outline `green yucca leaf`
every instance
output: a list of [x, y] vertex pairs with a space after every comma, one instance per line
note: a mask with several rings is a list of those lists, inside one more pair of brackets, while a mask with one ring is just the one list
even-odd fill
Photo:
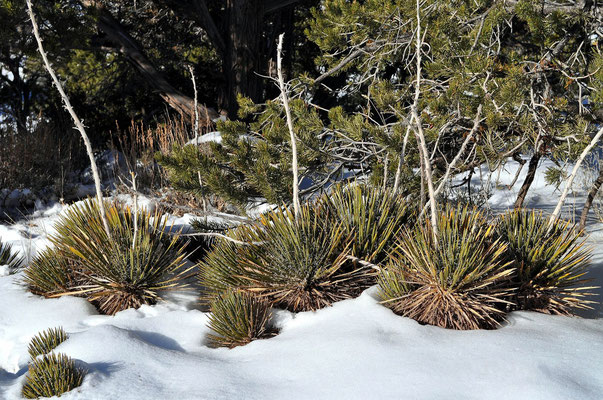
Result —
[[267, 338], [275, 335], [276, 331], [269, 326], [271, 315], [270, 306], [268, 302], [249, 293], [237, 291], [230, 291], [217, 297], [211, 304], [211, 313], [207, 324], [213, 332], [207, 335], [210, 343], [213, 347], [227, 347], [231, 348], [243, 345], [257, 339]]
[[0, 266], [6, 265], [9, 267], [9, 271], [13, 272], [19, 268], [23, 263], [24, 259], [14, 252], [11, 244], [1, 242], [2, 241], [0, 237]]
[[205, 300], [210, 300], [217, 295], [230, 289], [238, 289], [250, 292], [267, 299], [270, 303], [293, 311], [315, 310], [329, 305], [333, 302], [352, 297], [371, 284], [373, 272], [364, 266], [357, 266], [348, 261], [350, 237], [346, 235], [340, 224], [331, 222], [323, 209], [306, 204], [301, 207], [301, 212], [297, 220], [289, 209], [281, 208], [261, 216], [257, 224], [238, 227], [228, 233], [230, 237], [248, 245], [235, 244], [225, 240], [220, 240], [204, 261], [200, 263], [199, 281], [206, 290]]
[[[137, 308], [143, 304], [154, 304], [161, 298], [160, 291], [184, 287], [183, 280], [189, 270], [184, 268], [185, 262], [184, 244], [179, 242], [178, 234], [170, 233], [165, 219], [156, 213], [152, 214], [144, 210], [134, 213], [131, 208], [113, 204], [104, 204], [111, 235], [107, 236], [100, 215], [97, 201], [89, 200], [78, 205], [70, 207], [55, 226], [57, 233], [50, 238], [54, 248], [32, 262], [25, 272], [25, 282], [32, 292], [52, 296], [76, 294], [84, 295], [97, 306], [100, 311], [107, 314], [112, 314], [130, 307]], [[137, 226], [136, 234], [134, 227], [135, 219]]]
[[580, 238], [580, 233], [568, 222], [557, 220], [549, 228], [549, 219], [540, 212], [525, 210], [513, 210], [499, 217], [496, 224], [497, 235], [509, 245], [505, 256], [515, 265], [516, 271], [508, 285], [516, 290], [515, 299], [518, 309], [565, 315], [572, 313], [572, 309], [581, 309], [590, 308], [591, 301], [584, 298], [590, 295], [589, 290], [593, 288], [584, 286], [587, 281], [583, 278], [590, 263], [591, 251], [585, 247], [585, 241]]
[[35, 399], [42, 397], [48, 397], [59, 396], [81, 385], [86, 373], [84, 369], [76, 367], [75, 362], [69, 357], [63, 354], [50, 353], [39, 358], [33, 359], [29, 366], [28, 374], [21, 394], [26, 398]]
[[512, 269], [502, 259], [507, 246], [496, 239], [485, 218], [474, 208], [447, 209], [438, 216], [438, 243], [434, 241], [429, 224], [417, 226], [402, 233], [390, 261], [379, 273], [378, 283], [383, 303], [398, 314], [412, 318], [422, 323], [455, 329], [475, 329], [496, 327], [504, 315], [500, 305], [505, 305], [509, 290], [501, 285], [512, 273]]
[[40, 355], [44, 355], [49, 353], [68, 338], [67, 334], [62, 327], [57, 328], [51, 328], [38, 334], [32, 338], [28, 347], [28, 351], [32, 360]]
[[77, 263], [72, 260], [65, 254], [56, 248], [46, 248], [36, 256], [24, 270], [22, 283], [33, 293], [47, 297], [54, 297], [73, 290], [83, 282], [80, 268]]
[[347, 185], [339, 184], [334, 186], [330, 192], [319, 199], [319, 205], [328, 208], [332, 223], [340, 223], [342, 228], [347, 235], [354, 235], [351, 251], [352, 255], [366, 261], [377, 264], [385, 259], [395, 238], [402, 229], [412, 221], [414, 215], [403, 196], [394, 193], [390, 190], [363, 184], [357, 184]]

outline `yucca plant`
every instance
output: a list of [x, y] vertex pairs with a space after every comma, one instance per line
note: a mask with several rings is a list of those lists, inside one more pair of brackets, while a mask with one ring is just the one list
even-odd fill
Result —
[[496, 230], [500, 240], [508, 244], [506, 256], [514, 265], [515, 272], [507, 284], [514, 289], [514, 300], [517, 309], [538, 311], [546, 313], [566, 315], [572, 314], [572, 309], [587, 309], [592, 302], [587, 299], [591, 287], [586, 286], [585, 273], [590, 264], [591, 250], [586, 248], [578, 230], [568, 222], [556, 219], [549, 227], [549, 219], [540, 212], [525, 210], [512, 210], [500, 216], [496, 224]]
[[64, 393], [69, 391], [81, 385], [86, 373], [84, 369], [77, 367], [74, 360], [63, 354], [51, 353], [32, 360], [29, 366], [27, 375], [24, 386], [22, 390], [22, 394], [25, 398], [34, 399], [42, 397], [51, 397], [55, 396], [59, 397]]
[[58, 328], [50, 328], [45, 331], [41, 332], [32, 338], [28, 347], [28, 351], [32, 360], [36, 359], [38, 356], [48, 354], [60, 344], [69, 338], [62, 327]]
[[111, 235], [106, 234], [100, 215], [98, 203], [89, 200], [68, 209], [56, 225], [56, 234], [51, 237], [56, 253], [48, 253], [28, 267], [25, 273], [25, 283], [36, 292], [41, 292], [53, 297], [72, 294], [84, 295], [103, 313], [111, 315], [128, 308], [137, 308], [143, 304], [155, 304], [161, 297], [160, 292], [185, 286], [183, 280], [188, 270], [184, 268], [185, 260], [184, 245], [178, 242], [178, 234], [168, 233], [165, 219], [156, 213], [152, 214], [144, 210], [134, 213], [131, 208], [113, 204], [104, 204]]
[[378, 277], [378, 283], [383, 303], [397, 314], [415, 319], [421, 323], [462, 330], [496, 327], [505, 314], [502, 310], [509, 292], [501, 285], [513, 272], [503, 257], [507, 246], [495, 238], [494, 230], [478, 210], [465, 208], [454, 209], [449, 208], [438, 216], [438, 242], [434, 240], [430, 225], [419, 225], [402, 233], [395, 251], [386, 267], [381, 270]]
[[72, 292], [78, 292], [78, 288], [85, 285], [87, 281], [82, 271], [82, 266], [68, 256], [70, 255], [65, 248], [48, 247], [34, 257], [30, 264], [24, 269], [22, 281], [24, 284], [32, 293], [46, 297], [57, 297]]
[[226, 347], [231, 348], [244, 345], [255, 340], [274, 336], [277, 332], [269, 324], [272, 316], [268, 302], [249, 293], [231, 290], [213, 299], [211, 306], [211, 313], [207, 324], [212, 331], [208, 336], [209, 344], [215, 347]]
[[350, 185], [338, 184], [329, 193], [322, 196], [318, 202], [320, 206], [326, 207], [331, 211], [329, 214], [332, 220], [336, 223], [340, 222], [345, 233], [349, 235], [354, 235], [351, 251], [352, 255], [366, 261], [377, 264], [385, 259], [395, 238], [402, 229], [413, 220], [413, 212], [402, 195], [396, 194], [389, 190], [365, 184], [354, 184]]
[[22, 264], [24, 260], [14, 251], [12, 245], [7, 243], [3, 243], [0, 237], [0, 266], [7, 265], [10, 272], [13, 272], [19, 268]]
[[340, 224], [329, 222], [328, 216], [307, 204], [301, 207], [301, 213], [296, 219], [291, 210], [283, 208], [262, 215], [257, 224], [241, 226], [227, 233], [236, 243], [221, 239], [200, 265], [200, 284], [207, 289], [205, 299], [210, 299], [229, 289], [237, 289], [250, 292], [267, 300], [270, 304], [296, 312], [318, 309], [329, 305], [336, 301], [352, 297], [369, 286], [374, 275], [371, 269], [348, 261], [350, 238], [346, 235]]

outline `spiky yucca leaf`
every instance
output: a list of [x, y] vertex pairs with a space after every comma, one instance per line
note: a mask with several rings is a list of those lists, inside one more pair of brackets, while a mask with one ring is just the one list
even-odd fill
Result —
[[78, 263], [69, 258], [64, 252], [55, 248], [46, 248], [36, 256], [24, 270], [23, 277], [23, 283], [32, 293], [48, 297], [54, 297], [69, 292], [86, 283], [86, 279], [81, 273], [81, 268]]
[[568, 315], [572, 313], [572, 309], [581, 309], [590, 308], [591, 301], [587, 300], [591, 287], [586, 286], [584, 276], [590, 263], [591, 251], [585, 247], [585, 242], [580, 239], [580, 233], [568, 222], [557, 219], [549, 229], [549, 219], [540, 212], [525, 210], [514, 210], [502, 215], [497, 219], [496, 230], [502, 241], [508, 244], [507, 255], [508, 259], [513, 262], [516, 271], [509, 283], [515, 290], [515, 300], [518, 309], [539, 311], [546, 313]]
[[[115, 204], [104, 204], [111, 235], [107, 235], [102, 223], [98, 202], [88, 200], [67, 210], [56, 225], [56, 234], [51, 237], [54, 248], [27, 268], [24, 281], [35, 292], [54, 297], [76, 294], [84, 295], [105, 314], [112, 314], [130, 307], [137, 308], [143, 304], [155, 304], [160, 298], [160, 292], [184, 286], [183, 279], [188, 270], [184, 269], [185, 261], [184, 244], [178, 242], [178, 234], [169, 234], [164, 217], [140, 209], [136, 214], [130, 208]], [[136, 221], [137, 229], [133, 229]]]
[[208, 336], [210, 344], [215, 347], [227, 347], [231, 348], [244, 345], [254, 340], [273, 336], [277, 333], [269, 325], [271, 315], [270, 306], [268, 302], [249, 293], [237, 291], [230, 291], [217, 297], [211, 304], [211, 313], [207, 324], [212, 331]]
[[49, 353], [68, 338], [67, 334], [62, 327], [57, 328], [50, 328], [45, 331], [41, 332], [32, 338], [28, 347], [28, 351], [32, 360], [40, 355], [44, 355]]
[[27, 377], [24, 386], [22, 390], [22, 394], [25, 398], [34, 399], [42, 397], [49, 397], [58, 396], [75, 388], [82, 384], [86, 371], [76, 366], [74, 360], [63, 354], [50, 353], [34, 360], [30, 363]]
[[499, 306], [504, 303], [508, 292], [500, 285], [513, 272], [502, 259], [507, 246], [495, 239], [493, 230], [479, 211], [466, 208], [447, 209], [438, 216], [438, 242], [434, 241], [430, 225], [421, 225], [404, 232], [401, 236], [395, 252], [387, 266], [379, 273], [378, 282], [383, 303], [397, 314], [412, 318], [422, 323], [448, 328], [464, 330], [496, 327], [504, 314]]
[[207, 290], [207, 300], [231, 288], [244, 290], [265, 298], [272, 304], [294, 311], [314, 310], [327, 306], [336, 301], [352, 297], [370, 285], [373, 274], [371, 270], [363, 266], [358, 266], [348, 261], [350, 238], [346, 236], [340, 224], [330, 223], [323, 213], [306, 204], [302, 206], [300, 216], [296, 219], [291, 210], [282, 208], [261, 216], [257, 224], [242, 226], [229, 232], [229, 236], [248, 245], [235, 244], [222, 239], [200, 265], [200, 282]]
[[[184, 274], [185, 255], [182, 246], [178, 246], [178, 235], [169, 236], [165, 218], [160, 215], [141, 210], [135, 215], [131, 208], [116, 204], [106, 205], [106, 213], [110, 229], [111, 237], [107, 236], [100, 217], [99, 207], [97, 201], [86, 201], [79, 206], [71, 207], [63, 218], [56, 224], [57, 236], [52, 239], [56, 246], [67, 246], [76, 261], [84, 267], [85, 274], [89, 282], [84, 289], [103, 313], [110, 314], [129, 308], [137, 308], [143, 304], [155, 304], [160, 298], [160, 291], [181, 287]], [[137, 230], [133, 229], [135, 217], [137, 222]]]
[[14, 252], [11, 244], [1, 242], [2, 241], [0, 237], [0, 266], [6, 265], [9, 267], [9, 271], [13, 272], [19, 268], [22, 264], [24, 260], [18, 254]]
[[411, 222], [413, 213], [402, 195], [395, 194], [390, 190], [385, 190], [381, 188], [363, 184], [344, 185], [339, 183], [329, 193], [322, 196], [319, 200], [319, 204], [328, 207], [331, 211], [330, 215], [335, 223], [340, 222], [346, 234], [354, 235], [351, 252], [353, 256], [372, 263], [380, 263], [385, 259], [394, 239], [405, 226]]

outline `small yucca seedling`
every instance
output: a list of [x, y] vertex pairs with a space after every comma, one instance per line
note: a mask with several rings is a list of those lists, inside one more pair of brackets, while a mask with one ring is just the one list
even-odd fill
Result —
[[68, 338], [67, 334], [62, 327], [57, 328], [50, 328], [45, 331], [41, 332], [32, 338], [28, 347], [28, 351], [32, 360], [41, 355], [44, 355], [49, 353]]
[[378, 282], [383, 303], [397, 314], [415, 319], [421, 323], [462, 330], [496, 327], [505, 314], [501, 309], [509, 292], [501, 284], [513, 272], [502, 259], [507, 246], [495, 239], [493, 229], [478, 211], [465, 209], [449, 209], [438, 216], [438, 243], [434, 241], [430, 225], [421, 225], [402, 233], [396, 250], [387, 266], [379, 272]]
[[395, 194], [390, 190], [385, 190], [381, 188], [363, 184], [355, 184], [349, 185], [337, 184], [329, 193], [322, 196], [318, 202], [319, 206], [327, 207], [330, 211], [331, 223], [341, 223], [342, 227], [346, 234], [354, 236], [351, 252], [353, 256], [372, 263], [380, 263], [385, 259], [395, 238], [402, 229], [411, 222], [413, 213], [402, 195]]
[[9, 267], [9, 271], [13, 272], [19, 268], [22, 264], [24, 260], [18, 254], [13, 251], [12, 245], [7, 243], [3, 243], [0, 238], [0, 266], [6, 265]]
[[56, 396], [60, 397], [64, 393], [70, 391], [82, 384], [86, 371], [77, 367], [74, 360], [63, 354], [50, 353], [35, 359], [30, 363], [22, 394], [25, 398], [34, 399], [42, 397], [51, 397]]
[[218, 296], [211, 304], [211, 313], [209, 317], [208, 325], [212, 332], [208, 336], [209, 344], [215, 347], [226, 347], [231, 348], [244, 345], [255, 340], [274, 336], [277, 332], [270, 327], [271, 312], [269, 303], [249, 293], [237, 291], [230, 291], [225, 294]]
[[337, 301], [353, 297], [371, 285], [375, 275], [371, 269], [348, 261], [350, 241], [339, 224], [329, 222], [328, 218], [306, 204], [301, 207], [301, 212], [296, 220], [291, 210], [281, 209], [262, 215], [257, 224], [241, 226], [229, 232], [230, 237], [239, 241], [238, 245], [221, 239], [200, 265], [200, 282], [207, 292], [206, 300], [230, 289], [244, 290], [266, 299], [272, 304], [294, 312], [313, 310], [328, 306]]
[[518, 310], [531, 310], [547, 313], [566, 315], [572, 314], [572, 309], [588, 309], [593, 302], [586, 299], [592, 287], [584, 286], [587, 281], [584, 276], [590, 264], [591, 250], [585, 247], [585, 243], [580, 237], [580, 232], [567, 222], [558, 219], [549, 228], [549, 219], [540, 212], [525, 210], [513, 210], [499, 217], [496, 226], [497, 235], [508, 245], [506, 256], [514, 265], [515, 272], [508, 282], [509, 286], [515, 290], [513, 298]]

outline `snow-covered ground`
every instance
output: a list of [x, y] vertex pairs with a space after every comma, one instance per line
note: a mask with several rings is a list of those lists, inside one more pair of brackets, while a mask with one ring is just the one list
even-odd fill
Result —
[[[20, 275], [0, 276], [0, 399], [18, 399], [27, 371], [27, 344], [33, 335], [49, 327], [64, 326], [70, 338], [56, 349], [76, 359], [90, 370], [81, 387], [61, 397], [67, 399], [371, 399], [602, 399], [603, 394], [603, 310], [600, 305], [580, 318], [558, 317], [529, 312], [513, 312], [501, 329], [489, 331], [455, 331], [420, 325], [413, 320], [397, 316], [377, 302], [373, 287], [356, 299], [343, 301], [323, 310], [295, 314], [279, 311], [275, 318], [281, 330], [279, 336], [230, 350], [209, 348], [205, 342], [207, 314], [196, 303], [198, 292], [171, 293], [167, 302], [121, 312], [113, 317], [98, 315], [94, 308], [81, 298], [44, 299], [29, 293], [17, 283]], [[27, 252], [35, 252], [48, 245], [47, 236], [63, 207], [57, 207], [36, 213], [30, 220], [10, 226], [0, 226], [0, 237]], [[603, 225], [591, 219], [588, 228], [592, 233], [589, 239], [595, 250], [590, 275], [600, 287], [603, 282]], [[549, 209], [554, 207], [559, 194], [545, 184], [541, 169], [525, 205]], [[496, 189], [488, 204], [496, 211], [511, 205], [523, 176], [512, 191]], [[516, 164], [510, 163], [500, 175], [500, 185], [511, 181]], [[577, 189], [577, 195], [568, 199], [567, 216], [571, 216], [571, 203], [582, 204], [585, 195]], [[186, 217], [172, 220], [178, 225], [188, 222]], [[478, 176], [472, 186], [480, 185]]]

